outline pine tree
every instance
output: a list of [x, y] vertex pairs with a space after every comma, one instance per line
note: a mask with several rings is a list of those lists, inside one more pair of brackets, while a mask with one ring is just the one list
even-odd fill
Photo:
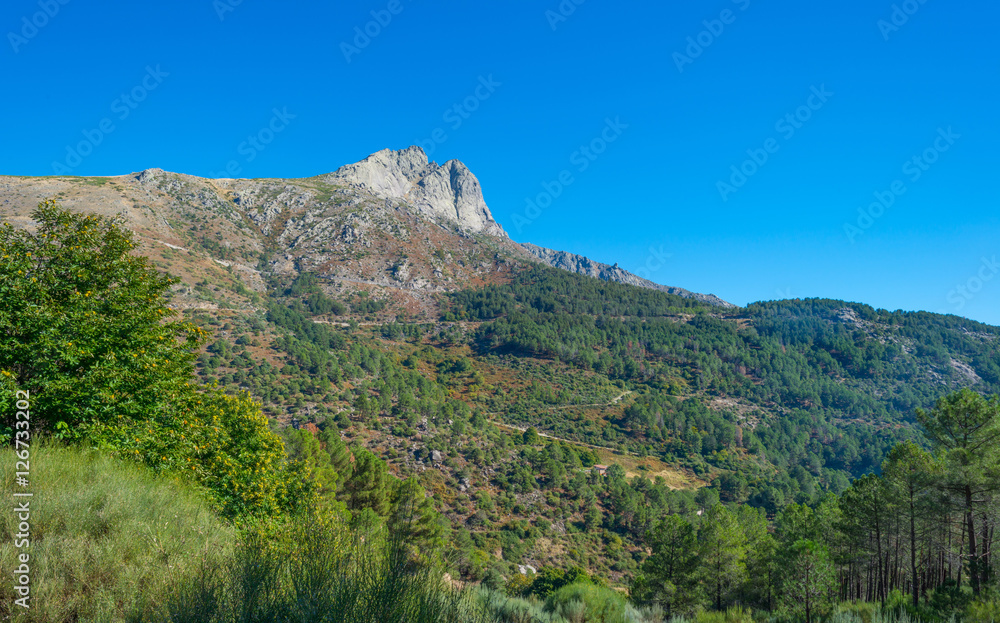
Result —
[[638, 602], [660, 604], [668, 616], [689, 614], [701, 604], [703, 599], [702, 587], [698, 580], [699, 554], [695, 528], [689, 521], [678, 515], [668, 515], [646, 534], [646, 544], [653, 551], [641, 567], [641, 573], [635, 578], [630, 592]]
[[429, 551], [438, 546], [442, 532], [440, 517], [433, 504], [415, 478], [410, 478], [396, 482], [392, 493], [392, 509], [389, 524], [390, 530], [408, 543], [420, 550]]
[[353, 452], [355, 459], [352, 472], [345, 482], [344, 495], [349, 509], [353, 511], [369, 509], [380, 516], [385, 516], [389, 511], [388, 476], [386, 464], [369, 451], [363, 448], [355, 448]]
[[786, 607], [792, 612], [803, 615], [806, 623], [820, 620], [825, 613], [832, 599], [832, 593], [835, 586], [835, 575], [826, 547], [810, 540], [803, 539], [794, 543], [790, 549], [789, 564], [786, 570], [786, 578], [783, 588], [783, 597]]
[[884, 480], [873, 474], [868, 474], [856, 480], [848, 490], [844, 492], [839, 502], [842, 513], [842, 528], [852, 541], [857, 544], [859, 553], [866, 552], [873, 556], [875, 567], [874, 595], [867, 595], [869, 599], [884, 601], [888, 594], [888, 582], [889, 570], [883, 550], [886, 546], [888, 533], [887, 526], [891, 520], [893, 511], [890, 507]]
[[920, 583], [919, 578], [917, 542], [918, 534], [917, 524], [927, 514], [928, 494], [933, 486], [936, 466], [932, 458], [928, 453], [912, 442], [905, 442], [894, 447], [882, 467], [882, 474], [887, 486], [887, 492], [898, 511], [902, 513], [908, 531], [910, 564], [912, 603], [915, 608], [919, 606]]
[[722, 610], [724, 601], [741, 583], [745, 577], [746, 569], [747, 540], [735, 516], [723, 504], [717, 504], [710, 509], [706, 516], [705, 523], [699, 531], [702, 559], [702, 572], [706, 586], [710, 587], [716, 610]]
[[331, 464], [330, 456], [323, 448], [319, 440], [307, 430], [288, 427], [284, 432], [284, 439], [286, 451], [289, 459], [301, 462], [310, 478], [318, 485], [318, 495], [322, 497], [331, 496], [336, 492], [340, 475]]
[[779, 568], [776, 558], [777, 544], [774, 538], [768, 531], [768, 522], [763, 510], [742, 505], [735, 509], [737, 521], [746, 540], [747, 554], [746, 561], [747, 579], [742, 588], [743, 602], [753, 604], [762, 609], [770, 610], [774, 609], [774, 601], [780, 587]]
[[334, 426], [329, 426], [320, 432], [318, 438], [324, 445], [324, 449], [329, 456], [332, 467], [341, 476], [341, 482], [350, 477], [352, 470], [351, 454], [344, 443], [340, 435], [338, 427]]
[[918, 419], [942, 458], [944, 472], [941, 487], [955, 497], [963, 511], [967, 544], [967, 559], [970, 582], [975, 595], [981, 592], [983, 580], [990, 575], [987, 562], [989, 553], [979, 537], [976, 516], [979, 509], [990, 502], [1000, 485], [1000, 453], [997, 446], [1000, 441], [1000, 397], [995, 396], [988, 400], [970, 389], [963, 389], [939, 400], [930, 413], [918, 409]]

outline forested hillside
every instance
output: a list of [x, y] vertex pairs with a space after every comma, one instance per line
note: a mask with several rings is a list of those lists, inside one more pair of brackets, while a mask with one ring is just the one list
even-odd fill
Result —
[[[737, 607], [814, 620], [845, 600], [907, 604], [926, 618], [967, 610], [995, 585], [990, 556], [1000, 475], [995, 454], [1000, 404], [981, 398], [1000, 389], [998, 329], [952, 316], [887, 311], [831, 300], [779, 301], [728, 310], [653, 290], [602, 281], [536, 265], [506, 265], [510, 273], [488, 284], [436, 293], [430, 317], [380, 290], [307, 269], [276, 271], [267, 251], [260, 258], [261, 289], [242, 287], [238, 271], [203, 272], [174, 276], [137, 254], [133, 234], [105, 218], [71, 213], [48, 201], [34, 212], [35, 230], [6, 227], [0, 233], [3, 254], [0, 362], [4, 434], [16, 441], [12, 392], [31, 391], [36, 430], [66, 443], [90, 445], [201, 490], [219, 517], [267, 542], [286, 531], [272, 549], [241, 553], [269, 566], [289, 551], [336, 551], [332, 543], [366, 533], [383, 549], [357, 552], [412, 580], [408, 565], [489, 591], [472, 600], [492, 612], [550, 609], [526, 620], [571, 620], [569, 602], [606, 604], [631, 622]], [[246, 301], [245, 307], [189, 304], [193, 298], [216, 303], [226, 289]], [[231, 567], [212, 582], [250, 582]], [[231, 620], [222, 605], [201, 620]], [[318, 516], [325, 532], [300, 531]], [[629, 591], [631, 605], [601, 585]], [[291, 588], [295, 574], [273, 580]]]

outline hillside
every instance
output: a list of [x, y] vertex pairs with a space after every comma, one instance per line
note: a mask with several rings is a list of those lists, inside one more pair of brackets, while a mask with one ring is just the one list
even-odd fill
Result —
[[[27, 215], [37, 202], [52, 196], [69, 209], [117, 216], [138, 235], [140, 253], [180, 280], [171, 291], [171, 306], [212, 335], [198, 362], [200, 376], [232, 390], [245, 388], [261, 401], [276, 430], [338, 431], [348, 444], [370, 448], [398, 476], [416, 476], [446, 518], [454, 567], [467, 580], [516, 571], [517, 566], [578, 565], [622, 582], [645, 556], [641, 536], [665, 512], [707, 507], [718, 500], [750, 503], [773, 515], [792, 502], [815, 502], [825, 491], [842, 492], [852, 478], [877, 468], [895, 441], [918, 437], [912, 414], [952, 389], [965, 386], [992, 393], [1000, 389], [1000, 329], [948, 315], [880, 311], [861, 304], [824, 300], [768, 302], [739, 309], [691, 292], [618, 283], [628, 276], [589, 275], [548, 267], [506, 236], [486, 208], [478, 182], [461, 163], [434, 164], [412, 149], [380, 153], [328, 175], [294, 180], [210, 180], [156, 170], [110, 178], [0, 178], [0, 215], [17, 227], [32, 227]], [[618, 464], [603, 474], [590, 468]]]

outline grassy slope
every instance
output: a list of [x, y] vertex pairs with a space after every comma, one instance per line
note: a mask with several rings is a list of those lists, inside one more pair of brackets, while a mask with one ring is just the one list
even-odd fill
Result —
[[[0, 619], [14, 613], [19, 621], [117, 621], [159, 602], [172, 582], [199, 569], [203, 563], [225, 554], [231, 547], [235, 535], [215, 517], [202, 497], [184, 485], [164, 477], [157, 478], [142, 469], [96, 452], [47, 446], [31, 449], [31, 545], [25, 550], [15, 549], [13, 536], [19, 530], [13, 512], [0, 513], [0, 567], [6, 570], [17, 568], [17, 556], [26, 550], [31, 557], [31, 610], [7, 612], [15, 598], [9, 580], [0, 584]], [[8, 495], [14, 488], [15, 457], [10, 449], [0, 453], [0, 482]]]

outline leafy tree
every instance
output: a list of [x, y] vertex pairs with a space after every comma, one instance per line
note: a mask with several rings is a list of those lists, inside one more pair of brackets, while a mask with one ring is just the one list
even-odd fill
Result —
[[[271, 432], [258, 404], [246, 393], [230, 397], [216, 387], [198, 388], [193, 383], [193, 349], [204, 342], [205, 333], [189, 324], [172, 321], [163, 297], [173, 280], [158, 273], [145, 258], [132, 255], [136, 245], [131, 234], [117, 222], [96, 216], [74, 214], [47, 200], [31, 214], [38, 224], [36, 231], [0, 227], [0, 372], [8, 385], [31, 392], [33, 419], [68, 438], [88, 443], [140, 462], [155, 470], [187, 475], [206, 489], [224, 516], [275, 515], [311, 505], [315, 491], [295, 465], [287, 465], [282, 440]], [[0, 395], [0, 408], [8, 397]], [[5, 418], [14, 411], [2, 409]]]
[[507, 581], [505, 588], [505, 592], [512, 597], [517, 597], [526, 596], [530, 590], [532, 583], [532, 578], [526, 574], [518, 573], [514, 573]]
[[565, 586], [576, 583], [586, 583], [590, 581], [588, 574], [582, 568], [574, 566], [566, 570], [550, 567], [542, 568], [534, 578], [528, 593], [544, 599]]
[[[206, 334], [192, 325], [169, 320], [171, 314], [162, 297], [174, 281], [156, 271], [147, 259], [132, 254], [136, 247], [132, 234], [116, 222], [98, 216], [75, 214], [61, 208], [53, 201], [44, 201], [31, 214], [37, 225], [36, 231], [16, 230], [9, 223], [0, 228], [0, 371], [16, 389], [31, 391], [32, 417], [36, 424], [52, 428], [58, 424], [62, 433], [80, 437], [88, 426], [140, 420], [171, 408], [172, 396], [183, 392], [193, 373], [193, 349], [203, 342]], [[14, 394], [0, 397], [1, 417], [9, 424], [14, 412], [5, 402]]]

